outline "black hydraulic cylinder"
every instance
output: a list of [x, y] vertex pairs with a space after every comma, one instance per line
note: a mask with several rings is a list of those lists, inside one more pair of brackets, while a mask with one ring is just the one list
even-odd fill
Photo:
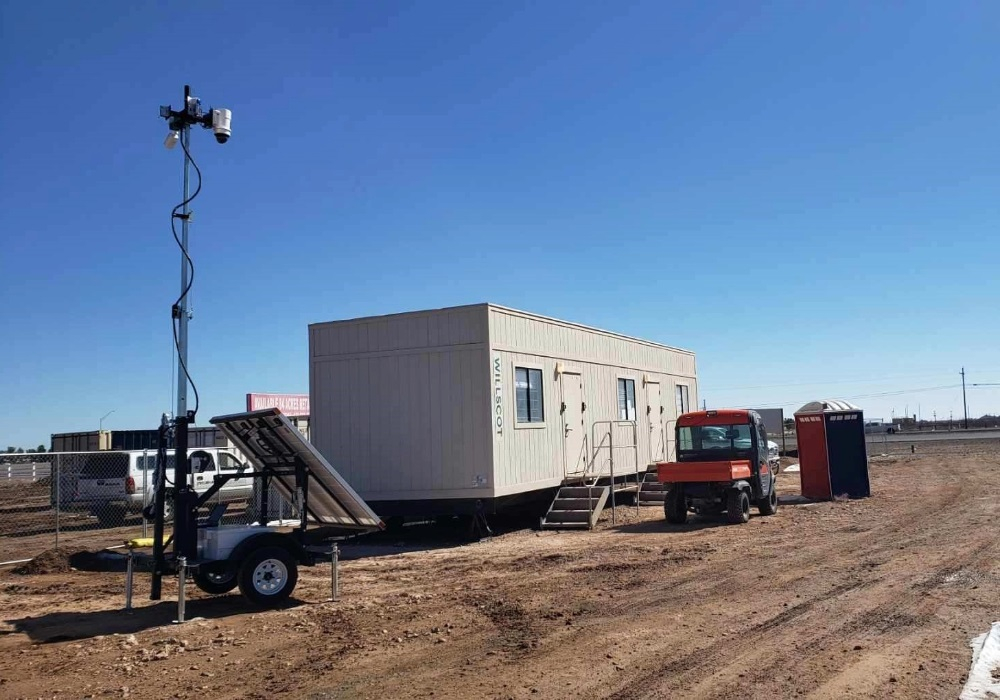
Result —
[[183, 556], [190, 560], [197, 558], [197, 497], [190, 484], [190, 466], [188, 458], [188, 434], [189, 416], [178, 416], [175, 420], [175, 458], [174, 481], [174, 552], [176, 556]]
[[165, 572], [166, 565], [164, 551], [164, 515], [165, 493], [165, 473], [167, 466], [166, 448], [169, 431], [169, 424], [165, 414], [161, 419], [161, 423], [158, 433], [158, 444], [156, 468], [154, 477], [153, 524], [154, 522], [153, 548], [154, 568], [151, 581], [150, 600], [161, 600], [162, 577]]

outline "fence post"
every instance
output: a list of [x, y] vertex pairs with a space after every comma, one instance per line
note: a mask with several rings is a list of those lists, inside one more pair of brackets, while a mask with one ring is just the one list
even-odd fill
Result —
[[58, 549], [59, 545], [60, 523], [61, 497], [61, 471], [60, 467], [61, 459], [60, 460], [61, 455], [56, 455], [56, 497], [55, 520], [55, 548]]

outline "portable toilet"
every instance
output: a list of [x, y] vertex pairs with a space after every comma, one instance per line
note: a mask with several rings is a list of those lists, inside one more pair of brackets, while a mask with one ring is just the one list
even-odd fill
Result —
[[807, 403], [794, 414], [800, 464], [801, 492], [807, 498], [829, 500], [835, 496], [846, 495], [852, 498], [870, 497], [867, 450], [862, 409], [846, 402], [834, 400], [826, 400]]

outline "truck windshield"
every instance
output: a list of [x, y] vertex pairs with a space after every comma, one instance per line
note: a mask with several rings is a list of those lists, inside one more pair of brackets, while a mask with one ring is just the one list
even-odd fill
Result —
[[683, 426], [678, 429], [678, 459], [706, 459], [710, 460], [727, 459], [744, 459], [752, 457], [752, 426], [745, 424], [737, 425], [711, 426]]

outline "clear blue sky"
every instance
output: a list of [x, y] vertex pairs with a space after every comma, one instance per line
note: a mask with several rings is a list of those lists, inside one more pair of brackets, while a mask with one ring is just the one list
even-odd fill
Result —
[[[815, 398], [910, 392], [856, 400], [872, 415], [961, 411], [961, 390], [911, 391], [958, 383], [962, 364], [973, 382], [1000, 382], [1000, 242], [1000, 52], [1000, 6], [992, 3], [456, 2], [176, 3], [4, 3], [0, 13], [0, 67], [5, 106], [0, 112], [0, 237], [0, 446], [47, 443], [50, 432], [95, 429], [104, 412], [110, 429], [155, 426], [171, 398], [170, 304], [178, 292], [179, 262], [168, 216], [180, 193], [181, 150], [166, 152], [158, 105], [178, 105], [186, 81], [207, 104], [233, 109], [233, 138], [221, 147], [203, 130], [194, 134], [193, 152], [206, 176], [191, 237], [197, 266], [190, 365], [203, 397], [200, 420], [241, 408], [246, 391], [307, 391], [307, 323], [488, 300], [696, 350], [702, 391], [710, 405], [798, 405]], [[1000, 412], [1000, 390], [969, 389], [971, 413]]]

